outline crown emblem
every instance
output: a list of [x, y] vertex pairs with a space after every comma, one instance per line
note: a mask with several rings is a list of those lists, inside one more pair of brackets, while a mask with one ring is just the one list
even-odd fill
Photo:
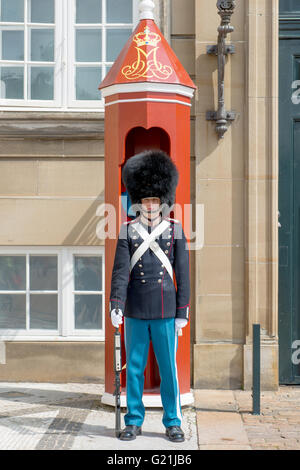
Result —
[[159, 34], [152, 32], [148, 26], [146, 26], [143, 32], [138, 33], [134, 36], [133, 41], [135, 41], [138, 47], [140, 47], [146, 45], [157, 46], [157, 45], [161, 40], [161, 38]]

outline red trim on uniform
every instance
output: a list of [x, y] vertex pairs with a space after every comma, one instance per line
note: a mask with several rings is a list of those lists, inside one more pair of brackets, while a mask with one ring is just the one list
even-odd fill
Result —
[[114, 301], [119, 302], [123, 304], [125, 303], [117, 299], [110, 299], [110, 301]]
[[176, 219], [166, 217], [167, 220], [172, 221], [175, 223], [179, 224], [180, 222]]
[[[164, 268], [164, 273], [162, 279], [161, 294], [162, 292], [162, 319], [163, 317], [163, 279], [166, 272], [166, 268]], [[171, 250], [172, 248], [174, 236], [175, 229], [173, 227], [173, 232], [172, 239], [168, 255], [170, 255]]]

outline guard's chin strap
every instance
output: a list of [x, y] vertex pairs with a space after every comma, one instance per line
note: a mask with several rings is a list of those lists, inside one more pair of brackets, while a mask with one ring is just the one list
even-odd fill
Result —
[[158, 216], [157, 216], [154, 218], [150, 218], [146, 215], [144, 215], [148, 212], [141, 211], [143, 212], [143, 217], [149, 221], [150, 223], [155, 221], [156, 220], [161, 217], [161, 213], [159, 212]]
[[145, 219], [146, 217], [147, 219], [150, 223], [153, 222], [159, 218], [160, 218], [160, 213], [158, 216], [154, 218], [150, 218], [144, 215]]

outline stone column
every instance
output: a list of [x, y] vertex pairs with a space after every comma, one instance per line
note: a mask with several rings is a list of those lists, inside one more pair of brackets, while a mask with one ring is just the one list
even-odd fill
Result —
[[234, 43], [236, 53], [227, 57], [225, 72], [225, 108], [236, 112], [236, 116], [222, 140], [218, 141], [214, 122], [206, 121], [206, 111], [217, 109], [217, 57], [206, 55], [206, 47], [217, 42], [217, 31], [220, 21], [215, 1], [195, 0], [196, 50], [196, 81], [197, 89], [195, 107], [195, 154], [196, 172], [195, 197], [196, 203], [204, 205], [204, 247], [195, 253], [195, 333], [194, 356], [194, 386], [198, 388], [249, 389], [252, 385], [252, 323], [260, 323], [262, 327], [262, 389], [269, 390], [278, 388], [277, 277], [278, 265], [277, 216], [278, 174], [278, 0], [238, 0], [231, 22], [235, 29], [227, 38], [227, 43]]
[[226, 43], [234, 43], [236, 54], [226, 57], [225, 80], [225, 101], [226, 109], [236, 111], [236, 118], [229, 127], [223, 139], [218, 140], [215, 122], [206, 120], [206, 112], [218, 109], [218, 80], [217, 57], [206, 53], [207, 46], [217, 44], [218, 30], [221, 21], [216, 5], [218, 1], [195, 0], [196, 14], [196, 76], [195, 83], [197, 87], [195, 109], [196, 118], [195, 129], [195, 153], [196, 173], [195, 196], [196, 204], [204, 204], [204, 246], [195, 253], [195, 299], [194, 387], [199, 388], [232, 389], [241, 389], [243, 381], [243, 346], [245, 342], [245, 334], [244, 223], [244, 158], [245, 136], [245, 53], [246, 49], [245, 28], [245, 2], [238, 1], [231, 21], [235, 31], [228, 35]]
[[260, 323], [262, 328], [261, 342], [262, 390], [278, 389], [278, 218], [278, 76], [278, 0], [247, 0], [246, 22], [247, 34], [246, 102], [245, 177], [245, 291], [246, 338], [244, 349], [244, 389], [251, 389], [252, 383], [252, 323]]
[[154, 13], [155, 21], [159, 28], [163, 34], [166, 40], [170, 43], [171, 31], [170, 32], [171, 25], [170, 27], [171, 19], [171, 0], [154, 0], [155, 8]]

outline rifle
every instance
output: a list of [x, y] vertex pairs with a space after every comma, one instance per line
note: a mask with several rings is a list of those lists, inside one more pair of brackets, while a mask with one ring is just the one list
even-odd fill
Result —
[[[120, 376], [122, 368], [121, 351], [121, 334], [118, 327], [116, 327], [114, 337], [114, 359], [115, 381], [115, 393], [114, 391], [115, 397], [115, 433], [116, 437], [119, 437], [121, 432], [121, 419], [120, 398], [121, 393], [120, 389], [121, 385], [120, 384]], [[116, 311], [117, 313], [119, 309], [117, 307]]]

